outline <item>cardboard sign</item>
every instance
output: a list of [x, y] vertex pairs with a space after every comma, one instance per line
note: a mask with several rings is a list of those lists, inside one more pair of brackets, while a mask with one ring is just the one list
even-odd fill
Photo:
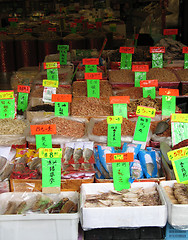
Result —
[[69, 114], [69, 103], [67, 102], [55, 102], [55, 116], [68, 116]]
[[165, 47], [150, 47], [150, 53], [165, 53]]
[[0, 119], [11, 118], [15, 118], [15, 99], [4, 99], [0, 100]]
[[72, 102], [72, 94], [52, 94], [52, 102]]
[[149, 66], [147, 65], [133, 65], [132, 67], [132, 71], [135, 72], [148, 72], [149, 70]]
[[48, 134], [56, 134], [56, 125], [54, 124], [48, 124], [44, 125], [30, 125], [31, 133], [31, 135]]
[[20, 92], [18, 94], [18, 104], [17, 108], [18, 110], [22, 110], [23, 112], [27, 109], [28, 103], [28, 93]]
[[171, 89], [163, 88], [159, 88], [159, 95], [164, 95], [175, 96], [179, 96], [179, 89]]
[[121, 53], [121, 62], [120, 69], [131, 69], [132, 67], [132, 54], [126, 53]]
[[[42, 192], [47, 193], [60, 193], [61, 181], [61, 158], [50, 159], [46, 158], [42, 158]], [[54, 188], [56, 189], [53, 189]]]
[[120, 191], [124, 189], [129, 189], [130, 187], [129, 179], [130, 177], [129, 163], [127, 162], [120, 162], [116, 163], [112, 163], [113, 176], [113, 180], [114, 188], [116, 191]]
[[163, 53], [152, 53], [152, 68], [163, 68]]
[[40, 148], [39, 151], [39, 158], [62, 158], [62, 149], [60, 148]]
[[145, 142], [147, 141], [147, 138], [149, 131], [151, 120], [151, 118], [148, 118], [139, 116], [137, 121], [134, 135], [133, 139], [134, 141]]
[[43, 80], [43, 86], [46, 87], [58, 88], [59, 82], [56, 80]]
[[186, 158], [182, 158], [178, 160], [172, 162], [172, 164], [174, 171], [177, 182], [180, 183], [188, 184], [188, 157], [184, 157]]
[[108, 131], [107, 142], [108, 146], [117, 147], [121, 147], [121, 124], [108, 124]]
[[172, 114], [171, 117], [171, 122], [179, 122], [188, 123], [188, 114]]
[[47, 79], [50, 80], [54, 80], [58, 81], [59, 80], [58, 73], [58, 69], [56, 68], [54, 69], [47, 69]]
[[100, 72], [96, 72], [98, 73], [85, 73], [85, 79], [102, 79], [102, 73]]
[[177, 35], [178, 33], [178, 29], [164, 29], [163, 31], [163, 35]]
[[135, 87], [140, 87], [140, 81], [142, 80], [146, 80], [146, 72], [135, 72]]
[[18, 85], [18, 87], [17, 91], [19, 92], [26, 93], [30, 93], [30, 86], [20, 85]]
[[49, 69], [60, 68], [60, 62], [46, 62], [48, 63], [43, 63], [44, 69]]
[[172, 146], [173, 146], [179, 143], [184, 140], [188, 139], [188, 121], [187, 123], [181, 122], [171, 122], [171, 130], [172, 142]]
[[121, 53], [125, 53], [134, 54], [134, 47], [120, 47], [119, 53], [120, 52]]
[[162, 116], [169, 116], [173, 113], [175, 113], [176, 107], [176, 97], [174, 96], [167, 96], [163, 95], [162, 98]]
[[0, 99], [13, 99], [14, 97], [14, 91], [12, 90], [10, 91], [0, 91]]
[[123, 103], [119, 104], [113, 104], [113, 112], [114, 116], [122, 116], [122, 117], [127, 119], [128, 118], [127, 115], [127, 104], [121, 104]]
[[82, 61], [83, 65], [99, 65], [99, 58], [91, 58], [87, 59], [83, 59]]
[[141, 80], [140, 83], [140, 87], [158, 87], [158, 80]]
[[38, 135], [34, 136], [36, 137], [36, 149], [43, 148], [52, 148], [52, 135], [50, 134], [44, 134], [46, 135], [40, 134], [42, 135]]
[[170, 150], [167, 154], [170, 161], [174, 161], [182, 158], [188, 157], [188, 146], [184, 147], [171, 151]]
[[134, 153], [130, 152], [126, 153], [116, 153], [106, 154], [106, 163], [110, 163], [121, 162], [133, 162], [134, 158]]
[[122, 116], [108, 116], [107, 119], [107, 124], [122, 124], [123, 119]]
[[89, 79], [91, 80], [87, 80], [87, 97], [91, 97], [100, 98], [100, 80], [93, 80]]
[[130, 96], [110, 96], [109, 100], [110, 98], [110, 104], [114, 104], [127, 103], [127, 104], [130, 103]]
[[88, 73], [97, 73], [97, 65], [85, 65], [85, 72]]
[[151, 118], [155, 117], [156, 109], [154, 108], [147, 107], [141, 106], [137, 106], [136, 115], [147, 117]]

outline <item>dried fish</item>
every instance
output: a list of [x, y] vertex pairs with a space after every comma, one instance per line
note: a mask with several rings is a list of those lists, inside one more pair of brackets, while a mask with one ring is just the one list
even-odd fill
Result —
[[65, 163], [68, 163], [71, 158], [72, 154], [73, 156], [74, 149], [70, 147], [66, 147], [65, 152], [63, 158], [65, 161]]

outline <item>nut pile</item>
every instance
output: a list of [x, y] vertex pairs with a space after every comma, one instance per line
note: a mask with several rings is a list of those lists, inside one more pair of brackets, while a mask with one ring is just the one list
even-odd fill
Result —
[[17, 135], [21, 134], [21, 135], [23, 134], [26, 127], [26, 123], [24, 121], [16, 119], [0, 119], [0, 135]]
[[110, 70], [108, 71], [109, 77], [110, 84], [111, 83], [134, 83], [134, 72], [130, 71], [132, 70], [126, 70], [122, 69], [120, 70]]
[[176, 71], [177, 75], [179, 76], [180, 80], [184, 82], [184, 81], [187, 82], [188, 82], [188, 70], [186, 69], [179, 69], [177, 70]]
[[136, 112], [137, 106], [145, 106], [149, 107], [154, 108], [157, 110], [155, 111], [160, 111], [162, 108], [162, 100], [160, 99], [153, 99], [150, 97], [146, 97], [148, 98], [141, 98], [131, 102], [127, 105], [128, 111], [129, 112]]
[[161, 68], [151, 68], [147, 74], [147, 79], [157, 79], [159, 83], [160, 82], [179, 82], [179, 81], [175, 74], [171, 71], [167, 69]]

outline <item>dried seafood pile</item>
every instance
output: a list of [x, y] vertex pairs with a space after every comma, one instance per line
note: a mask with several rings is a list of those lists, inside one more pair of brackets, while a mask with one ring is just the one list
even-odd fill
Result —
[[174, 205], [175, 204], [188, 204], [188, 186], [184, 185], [186, 184], [178, 183], [174, 183], [174, 187], [166, 186], [164, 188], [168, 196]]

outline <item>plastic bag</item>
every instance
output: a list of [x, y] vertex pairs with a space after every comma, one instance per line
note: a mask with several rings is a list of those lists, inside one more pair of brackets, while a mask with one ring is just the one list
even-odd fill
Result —
[[136, 160], [139, 150], [140, 152], [141, 144], [128, 143], [124, 143], [122, 149], [122, 153], [131, 152], [129, 153], [134, 153], [134, 160], [135, 158]]
[[132, 180], [136, 179], [140, 179], [144, 177], [144, 176], [143, 172], [142, 167], [139, 160], [138, 159], [134, 159], [134, 160], [135, 161], [131, 162], [130, 167], [130, 175]]

